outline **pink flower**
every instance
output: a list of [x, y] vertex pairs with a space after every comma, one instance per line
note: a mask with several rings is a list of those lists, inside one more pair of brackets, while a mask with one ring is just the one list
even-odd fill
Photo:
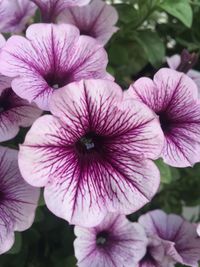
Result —
[[20, 174], [18, 167], [18, 152], [14, 150], [1, 147], [0, 148], [0, 201], [0, 254], [4, 253], [9, 250], [12, 246], [14, 242], [14, 231], [23, 231], [29, 228], [32, 224], [34, 219], [35, 211], [39, 197], [39, 190], [28, 185], [23, 179]]
[[77, 237], [74, 243], [75, 255], [78, 260], [78, 267], [84, 267], [129, 267], [136, 266], [136, 264], [144, 255], [147, 242], [147, 238], [143, 229], [138, 223], [132, 223], [127, 220], [125, 216], [119, 215], [109, 214], [97, 227], [91, 228], [85, 228], [77, 226], [75, 228], [75, 234]]
[[50, 110], [53, 115], [47, 115], [38, 119], [27, 134], [24, 144], [20, 147], [19, 164], [21, 172], [26, 181], [34, 186], [45, 187], [44, 195], [48, 208], [56, 215], [67, 220], [71, 223], [87, 227], [98, 225], [108, 212], [118, 212], [124, 214], [128, 214], [138, 209], [151, 200], [159, 185], [159, 171], [151, 160], [159, 157], [163, 143], [163, 136], [158, 122], [149, 108], [139, 102], [131, 100], [123, 101], [123, 94], [121, 88], [113, 82], [104, 80], [87, 80], [70, 84], [54, 93], [50, 105]]
[[186, 75], [177, 71], [165, 68], [163, 68], [157, 72], [152, 80], [148, 78], [141, 78], [131, 85], [127, 93], [128, 95], [140, 100], [153, 110], [159, 118], [162, 130], [165, 136], [165, 141], [162, 153], [162, 157], [167, 164], [178, 167], [184, 167], [191, 166], [200, 160], [200, 104], [198, 100], [198, 92], [196, 84]]
[[36, 6], [29, 0], [1, 0], [0, 5], [0, 13], [1, 17], [0, 26], [0, 32], [5, 32], [18, 33], [22, 32], [25, 28], [26, 25], [30, 19], [34, 14], [36, 10]]
[[187, 74], [196, 84], [199, 90], [198, 90], [200, 94], [200, 72], [193, 69], [191, 68], [196, 64], [197, 56], [194, 54], [188, 54], [190, 53], [186, 51], [188, 50], [183, 50], [181, 56], [177, 54], [170, 57], [167, 57], [167, 62], [170, 68], [176, 70], [181, 71]]
[[56, 18], [63, 10], [63, 9], [68, 8], [72, 6], [80, 6], [88, 4], [91, 1], [89, 0], [31, 0], [39, 7], [42, 17], [42, 21], [45, 22], [49, 23], [50, 22], [54, 22]]
[[3, 48], [0, 57], [0, 71], [5, 75], [11, 77], [16, 77], [12, 82], [12, 87], [16, 94], [30, 102], [35, 102], [41, 109], [48, 110], [49, 108], [49, 100], [51, 97], [54, 90], [64, 86], [71, 82], [89, 78], [107, 78], [106, 68], [107, 62], [107, 55], [102, 46], [97, 43], [94, 39], [86, 36], [80, 36], [77, 28], [71, 25], [33, 24], [27, 30], [26, 35], [27, 39], [20, 36], [11, 37]]
[[[9, 140], [16, 136], [19, 131], [19, 127], [27, 127], [31, 126], [34, 121], [41, 115], [42, 111], [32, 104], [30, 104], [26, 101], [17, 96], [13, 91], [11, 87], [11, 79], [7, 77], [0, 74], [0, 142]], [[2, 35], [0, 35], [0, 48], [2, 48], [6, 41]]]
[[62, 23], [67, 23], [72, 24], [79, 28], [81, 34], [90, 36], [97, 39], [102, 45], [106, 44], [111, 37], [118, 29], [115, 25], [118, 19], [118, 15], [116, 9], [110, 5], [106, 4], [104, 1], [98, 0], [93, 0], [89, 5], [81, 7], [74, 7], [66, 9], [62, 12], [58, 18], [58, 21]]
[[200, 239], [197, 237], [195, 225], [186, 221], [181, 217], [177, 215], [173, 214], [166, 215], [163, 211], [159, 210], [154, 210], [144, 215], [139, 218], [139, 222], [144, 228], [148, 236], [152, 238], [159, 238], [162, 242], [165, 247], [165, 254], [169, 257], [176, 263], [177, 262], [189, 266], [196, 267], [200, 258]]

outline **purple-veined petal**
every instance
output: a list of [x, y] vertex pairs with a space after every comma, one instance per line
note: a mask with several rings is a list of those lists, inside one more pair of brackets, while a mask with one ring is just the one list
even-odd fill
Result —
[[93, 0], [89, 5], [81, 7], [73, 7], [66, 9], [62, 12], [58, 18], [58, 23], [67, 23], [72, 24], [79, 28], [81, 34], [90, 36], [98, 40], [101, 44], [106, 44], [111, 37], [118, 29], [115, 25], [118, 19], [118, 15], [116, 9], [113, 7], [100, 0]]
[[89, 0], [32, 0], [39, 8], [41, 13], [43, 22], [55, 22], [55, 21], [57, 17], [63, 10], [72, 6], [80, 6], [88, 4], [91, 1]]
[[1, 200], [0, 209], [0, 253], [3, 253], [10, 249], [14, 241], [14, 231], [23, 231], [27, 229], [32, 225], [35, 215], [35, 211], [39, 197], [39, 189], [32, 187], [25, 182], [22, 177], [19, 171], [18, 164], [18, 151], [10, 149], [4, 147], [0, 147], [0, 196]]
[[0, 31], [3, 32], [19, 33], [23, 31], [24, 30], [26, 25], [31, 18], [34, 14], [36, 10], [36, 6], [29, 0], [11, 0], [13, 1], [7, 0], [2, 0], [0, 3], [0, 13], [1, 17], [0, 26]]
[[107, 62], [107, 56], [102, 46], [97, 43], [94, 39], [84, 36], [79, 36], [79, 32], [77, 28], [71, 25], [33, 24], [27, 30], [27, 38], [16, 36], [10, 38], [2, 49], [0, 57], [1, 61], [0, 70], [4, 75], [15, 78], [12, 82], [12, 87], [16, 94], [30, 102], [34, 102], [42, 109], [48, 110], [49, 100], [54, 90], [74, 81], [78, 81], [85, 78], [107, 78], [106, 68]]

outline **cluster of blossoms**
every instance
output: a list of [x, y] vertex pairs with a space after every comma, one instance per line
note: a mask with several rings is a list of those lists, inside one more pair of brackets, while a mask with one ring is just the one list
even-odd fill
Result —
[[[199, 74], [191, 70], [196, 55], [184, 54], [174, 63], [174, 58], [168, 60], [170, 68], [161, 68], [152, 79], [143, 77], [133, 83], [127, 91], [123, 91], [106, 70], [108, 59], [104, 46], [110, 38], [118, 29], [115, 25], [118, 18], [116, 10], [111, 6], [100, 0], [75, 0], [14, 0], [14, 4], [7, 0], [1, 0], [0, 5], [0, 13], [5, 17], [0, 24], [0, 32], [21, 33], [10, 37], [6, 42], [2, 35], [0, 41], [0, 141], [6, 141], [15, 137], [21, 127], [31, 127], [27, 134], [18, 154], [15, 150], [0, 148], [1, 163], [0, 179], [2, 183], [0, 197], [0, 219], [2, 223], [0, 229], [0, 252], [6, 252], [14, 242], [13, 232], [27, 229], [32, 223], [39, 196], [39, 188], [44, 186], [44, 196], [47, 207], [57, 216], [75, 225], [75, 233], [77, 237], [75, 244], [75, 251], [80, 267], [149, 266], [173, 266], [177, 262], [195, 267], [200, 257], [200, 240], [197, 235], [195, 226], [175, 215], [167, 215], [160, 211], [154, 211], [142, 216], [137, 223], [130, 223], [125, 216], [136, 211], [150, 201], [157, 192], [160, 182], [159, 170], [153, 161], [161, 157], [166, 164], [177, 167], [191, 166], [200, 161], [200, 103], [198, 97], [198, 84]], [[33, 24], [27, 27], [38, 6], [41, 14], [42, 23]], [[41, 116], [43, 110], [50, 114]]]
[[75, 250], [75, 254], [78, 260], [78, 266], [83, 267], [93, 266], [96, 267], [113, 267], [117, 266], [122, 267], [173, 267], [177, 262], [192, 267], [198, 266], [198, 261], [200, 258], [200, 240], [196, 232], [196, 226], [193, 224], [186, 221], [181, 217], [174, 214], [167, 214], [161, 210], [155, 210], [141, 216], [140, 217], [137, 223], [132, 223], [123, 215], [118, 215], [108, 214], [106, 218], [97, 226], [92, 228], [86, 228], [78, 226], [75, 226], [75, 233], [77, 237], [74, 243]]

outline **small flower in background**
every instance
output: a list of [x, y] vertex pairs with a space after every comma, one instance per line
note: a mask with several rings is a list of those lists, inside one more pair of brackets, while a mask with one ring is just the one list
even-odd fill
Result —
[[2, 147], [0, 147], [0, 254], [4, 253], [9, 250], [12, 246], [14, 242], [14, 231], [23, 231], [27, 229], [32, 225], [35, 215], [35, 211], [39, 197], [39, 190], [28, 185], [22, 178], [18, 168], [18, 151]]
[[177, 71], [165, 68], [163, 68], [156, 73], [153, 80], [146, 78], [141, 78], [131, 85], [126, 95], [139, 99], [154, 111], [159, 117], [161, 127], [165, 136], [165, 142], [162, 154], [165, 163], [177, 167], [184, 167], [191, 166], [200, 160], [200, 104], [198, 101], [198, 90], [196, 84], [186, 75]]
[[34, 14], [36, 10], [36, 7], [34, 3], [33, 3], [29, 0], [1, 0], [0, 5], [0, 17], [1, 15], [0, 24], [0, 32], [11, 33], [20, 33], [25, 29], [26, 25], [30, 19]]
[[0, 60], [0, 71], [5, 75], [11, 77], [16, 77], [12, 82], [12, 87], [16, 94], [22, 98], [35, 103], [42, 109], [49, 110], [49, 100], [51, 97], [54, 90], [64, 86], [74, 81], [78, 81], [82, 79], [95, 78], [109, 78], [106, 69], [108, 59], [105, 51], [102, 46], [98, 44], [96, 40], [87, 36], [80, 36], [78, 29], [73, 25], [34, 24], [27, 29], [26, 35], [27, 39], [20, 36], [14, 36], [9, 39], [2, 50]]
[[88, 80], [74, 83], [54, 92], [50, 104], [50, 110], [53, 115], [46, 115], [36, 121], [26, 136], [24, 144], [20, 147], [19, 164], [21, 172], [26, 181], [34, 186], [45, 187], [44, 195], [47, 206], [57, 216], [65, 219], [72, 223], [87, 227], [98, 225], [108, 212], [118, 212], [126, 215], [137, 210], [152, 199], [158, 188], [160, 179], [158, 168], [150, 159], [155, 159], [159, 157], [163, 144], [163, 135], [158, 122], [151, 110], [139, 101], [129, 100], [123, 101], [123, 93], [121, 88], [113, 82], [104, 80]]
[[198, 261], [200, 260], [200, 240], [197, 235], [196, 230], [196, 226], [193, 224], [186, 221], [181, 217], [177, 215], [173, 214], [167, 214], [160, 210], [155, 210], [143, 215], [139, 218], [139, 222], [144, 228], [147, 234], [151, 238], [160, 238], [160, 239], [165, 247], [165, 252], [166, 256], [171, 257], [175, 264], [177, 262], [185, 265], [194, 267], [198, 265]]
[[[35, 106], [30, 104], [26, 101], [17, 96], [13, 91], [11, 87], [11, 79], [7, 77], [0, 74], [0, 142], [9, 140], [16, 136], [19, 131], [19, 127], [27, 127], [31, 126], [34, 121], [41, 115], [42, 111]], [[6, 41], [2, 35], [0, 35], [0, 48], [2, 48]]]
[[40, 10], [42, 18], [42, 21], [47, 23], [54, 22], [56, 22], [55, 21], [57, 17], [63, 9], [68, 8], [72, 6], [82, 6], [87, 4], [91, 1], [89, 0], [32, 0], [38, 7]]
[[108, 214], [104, 220], [97, 227], [91, 228], [85, 228], [77, 226], [75, 228], [75, 234], [77, 237], [74, 243], [75, 255], [78, 261], [78, 266], [81, 267], [126, 267], [130, 267], [135, 266], [144, 255], [145, 253], [147, 242], [147, 238], [145, 233], [142, 227], [137, 223], [132, 223], [127, 220], [125, 216], [122, 215]]
[[167, 57], [167, 62], [170, 68], [182, 72], [186, 73], [196, 84], [199, 90], [199, 95], [200, 93], [200, 72], [193, 69], [192, 68], [194, 67], [198, 60], [198, 55], [194, 53], [190, 54], [185, 48], [180, 55], [177, 55], [177, 54], [170, 57]]
[[93, 0], [89, 5], [81, 7], [74, 7], [66, 9], [61, 13], [57, 20], [61, 23], [67, 23], [72, 24], [79, 28], [81, 34], [90, 36], [98, 40], [101, 44], [106, 44], [111, 37], [118, 29], [115, 25], [118, 19], [118, 15], [116, 9], [113, 7], [100, 0]]

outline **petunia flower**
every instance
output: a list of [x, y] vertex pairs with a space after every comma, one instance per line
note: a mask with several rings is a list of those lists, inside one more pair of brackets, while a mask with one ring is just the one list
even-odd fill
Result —
[[160, 210], [155, 210], [143, 215], [139, 218], [139, 222], [144, 228], [146, 232], [149, 237], [154, 238], [159, 237], [165, 247], [165, 254], [175, 261], [184, 265], [195, 267], [198, 266], [198, 262], [200, 259], [200, 238], [197, 237], [196, 229], [195, 225], [186, 221], [181, 217], [177, 215], [173, 214], [167, 214]]
[[108, 212], [118, 212], [122, 214], [128, 214], [138, 209], [151, 200], [159, 185], [159, 172], [155, 165], [150, 159], [154, 159], [159, 156], [163, 145], [163, 136], [158, 122], [149, 108], [139, 102], [131, 100], [123, 101], [123, 93], [121, 88], [111, 81], [101, 80], [86, 80], [71, 84], [55, 92], [50, 103], [50, 110], [53, 115], [47, 115], [38, 119], [27, 134], [24, 144], [20, 147], [19, 164], [21, 172], [26, 181], [34, 186], [45, 187], [44, 195], [47, 206], [54, 214], [67, 220], [71, 223], [87, 227], [98, 225]]
[[[32, 104], [30, 104], [26, 101], [17, 96], [13, 91], [11, 87], [11, 79], [7, 77], [0, 74], [0, 142], [9, 140], [16, 136], [19, 131], [19, 127], [27, 127], [31, 126], [34, 121], [41, 115], [42, 111]], [[4, 45], [6, 41], [2, 35], [0, 35], [0, 49]]]
[[0, 14], [1, 18], [0, 23], [0, 32], [20, 33], [25, 29], [26, 25], [31, 18], [34, 14], [36, 10], [36, 7], [34, 3], [33, 3], [29, 0], [1, 0], [0, 5]]
[[144, 255], [147, 242], [147, 238], [143, 228], [137, 223], [132, 223], [127, 220], [125, 216], [122, 215], [108, 214], [104, 220], [97, 226], [93, 228], [86, 228], [75, 226], [75, 234], [77, 237], [74, 243], [75, 255], [78, 260], [78, 266], [81, 267], [130, 267], [135, 266], [138, 262]]
[[165, 162], [171, 166], [180, 167], [184, 167], [191, 166], [200, 160], [200, 104], [198, 101], [198, 90], [196, 84], [185, 74], [171, 69], [163, 68], [157, 72], [152, 80], [148, 78], [141, 78], [131, 85], [126, 95], [128, 95], [140, 100], [153, 110], [159, 118], [162, 130], [165, 136], [165, 141], [162, 156]]
[[186, 73], [196, 84], [199, 90], [199, 95], [200, 93], [200, 72], [196, 70], [192, 69], [193, 67], [197, 62], [198, 57], [197, 54], [192, 53], [191, 55], [187, 50], [184, 49], [181, 55], [176, 54], [170, 57], [167, 57], [167, 62], [170, 68], [176, 70]]
[[12, 246], [14, 242], [14, 231], [23, 231], [27, 229], [32, 225], [35, 215], [35, 211], [39, 197], [39, 190], [27, 184], [22, 178], [18, 168], [18, 151], [2, 147], [0, 147], [0, 201], [0, 254], [4, 253], [9, 250]]
[[96, 78], [107, 78], [106, 68], [107, 62], [107, 55], [102, 46], [97, 43], [97, 41], [90, 37], [86, 36], [79, 36], [79, 30], [73, 25], [34, 24], [27, 29], [26, 38], [19, 36], [14, 36], [9, 39], [4, 47], [3, 47], [0, 58], [0, 72], [9, 77], [16, 77], [12, 82], [12, 87], [16, 94], [30, 102], [34, 102], [42, 109], [49, 110], [49, 99], [51, 98], [53, 91], [74, 81], [78, 81], [82, 79]]
[[42, 19], [42, 21], [47, 23], [54, 22], [59, 14], [66, 8], [68, 8], [72, 6], [81, 6], [86, 5], [91, 1], [89, 0], [32, 0], [39, 8], [41, 13]]
[[174, 266], [174, 262], [169, 256], [165, 255], [165, 247], [162, 241], [163, 240], [161, 240], [154, 236], [153, 238], [149, 238], [148, 241], [148, 243], [146, 247], [146, 252], [142, 259], [139, 262], [137, 266], [138, 267], [172, 267]]
[[89, 5], [81, 7], [74, 7], [66, 9], [62, 12], [58, 18], [58, 22], [72, 24], [79, 28], [81, 34], [90, 36], [98, 40], [101, 44], [106, 44], [111, 37], [118, 29], [115, 25], [118, 19], [118, 15], [116, 9], [110, 5], [106, 4], [103, 0], [93, 0]]

